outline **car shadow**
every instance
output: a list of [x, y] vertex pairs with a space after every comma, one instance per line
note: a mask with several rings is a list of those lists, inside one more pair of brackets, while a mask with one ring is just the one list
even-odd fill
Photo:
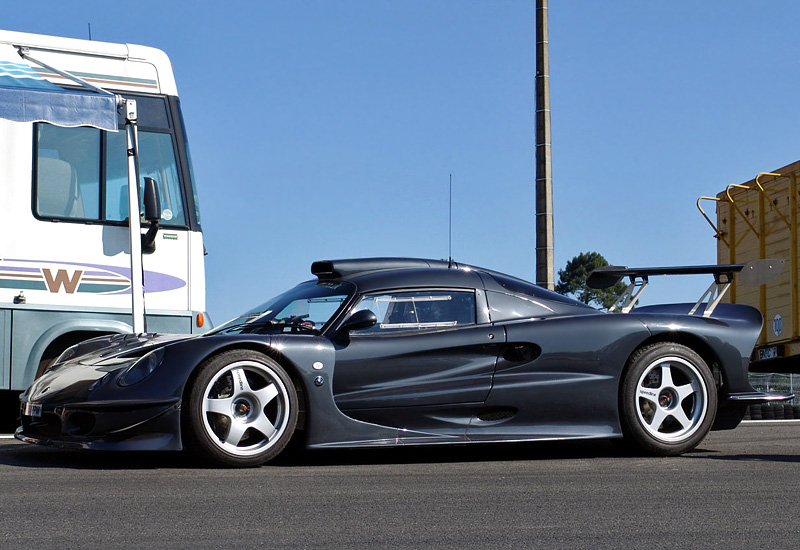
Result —
[[[337, 466], [431, 464], [518, 461], [575, 460], [599, 458], [611, 458], [641, 460], [645, 455], [633, 453], [623, 445], [608, 440], [583, 440], [579, 441], [554, 441], [513, 443], [343, 449], [305, 450], [295, 445], [265, 467], [286, 468], [299, 468]], [[215, 469], [219, 467], [200, 462], [185, 452], [125, 451], [85, 451], [56, 449], [9, 441], [0, 445], [0, 465], [27, 468], [49, 468], [95, 470]], [[718, 451], [701, 447], [674, 458], [689, 460], [716, 460], [750, 462], [800, 463], [800, 456], [793, 454], [722, 454]]]
[[[486, 462], [510, 461], [567, 460], [606, 457], [626, 457], [624, 448], [607, 441], [593, 440], [589, 441], [571, 441], [433, 446], [311, 450], [291, 448], [266, 467], [293, 468], [328, 466]], [[182, 452], [114, 451], [85, 451], [56, 449], [8, 441], [0, 446], [0, 465], [30, 468], [52, 468], [112, 470], [179, 469], [198, 469], [217, 468], [197, 461], [192, 456]]]
[[748, 462], [757, 463], [761, 462], [782, 463], [800, 463], [800, 455], [794, 454], [748, 454], [720, 455], [708, 454], [712, 451], [696, 450], [682, 456], [687, 458], [694, 459], [742, 462]]
[[603, 457], [619, 457], [627, 455], [622, 447], [606, 440], [586, 440], [582, 441], [548, 441], [517, 443], [411, 446], [370, 448], [311, 450], [294, 451], [273, 461], [272, 465], [279, 467], [292, 467], [338, 465], [455, 463], [514, 461], [528, 461], [562, 459], [579, 459]]
[[180, 452], [145, 452], [141, 451], [121, 452], [87, 451], [57, 449], [26, 444], [18, 442], [10, 442], [0, 446], [0, 465], [30, 468], [54, 468], [115, 470], [177, 468], [186, 468], [190, 457]]

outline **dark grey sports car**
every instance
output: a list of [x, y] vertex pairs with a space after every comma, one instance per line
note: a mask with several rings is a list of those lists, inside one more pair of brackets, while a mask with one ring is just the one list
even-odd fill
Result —
[[[749, 307], [718, 303], [741, 265], [650, 269], [603, 268], [589, 278], [594, 286], [608, 286], [628, 277], [632, 284], [610, 314], [501, 273], [446, 261], [382, 258], [314, 262], [311, 269], [315, 279], [303, 283], [205, 335], [190, 337], [149, 334], [104, 336], [70, 348], [22, 395], [22, 424], [15, 436], [23, 441], [69, 448], [159, 450], [189, 449], [213, 463], [230, 466], [255, 466], [275, 458], [293, 437], [301, 437], [308, 448], [498, 442], [586, 438], [623, 438], [643, 452], [672, 456], [694, 448], [711, 429], [731, 429], [741, 421], [747, 404], [792, 397], [755, 392], [747, 380], [750, 356], [762, 327], [762, 314]], [[632, 308], [651, 275], [697, 272], [713, 274], [715, 283], [697, 303]], [[748, 265], [743, 279], [773, 268]]]

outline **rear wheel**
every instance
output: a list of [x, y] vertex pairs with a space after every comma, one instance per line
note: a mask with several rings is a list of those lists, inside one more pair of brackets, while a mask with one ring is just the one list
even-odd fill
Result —
[[664, 456], [681, 454], [695, 447], [705, 438], [713, 423], [717, 405], [716, 387], [710, 370], [701, 357], [686, 346], [672, 343], [659, 343], [641, 349], [632, 356], [622, 387], [621, 402], [621, 422], [625, 437], [639, 449], [649, 454]]
[[197, 451], [202, 459], [220, 465], [235, 467], [257, 466], [275, 458], [284, 448], [291, 438], [297, 422], [298, 400], [294, 385], [284, 369], [275, 361], [263, 354], [247, 350], [235, 350], [225, 352], [210, 359], [201, 366], [189, 392], [184, 415], [184, 438], [188, 448]]

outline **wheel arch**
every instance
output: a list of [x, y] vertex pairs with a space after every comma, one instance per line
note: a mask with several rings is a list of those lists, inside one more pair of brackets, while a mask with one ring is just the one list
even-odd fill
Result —
[[703, 339], [693, 334], [686, 332], [675, 331], [675, 332], [656, 334], [648, 338], [635, 347], [627, 358], [624, 366], [620, 374], [619, 383], [620, 394], [627, 370], [631, 367], [632, 359], [638, 351], [654, 344], [663, 343], [671, 343], [683, 345], [695, 352], [701, 357], [711, 371], [718, 389], [722, 384], [726, 383], [724, 370], [720, 366], [720, 358], [710, 345]]
[[[717, 354], [701, 337], [683, 332], [671, 332], [667, 334], [655, 335], [642, 342], [631, 352], [620, 375], [618, 397], [619, 419], [624, 438], [632, 443], [638, 451], [659, 456], [673, 456], [687, 451], [697, 446], [714, 427], [720, 408], [719, 391], [724, 371], [720, 368]], [[674, 349], [674, 354], [694, 373], [683, 376], [703, 378], [708, 390], [699, 399], [709, 405], [697, 418], [684, 409], [684, 421], [677, 421], [677, 432], [689, 431], [685, 437], [680, 432], [674, 442], [660, 435], [673, 433], [668, 427], [662, 432], [662, 425], [655, 426], [642, 419], [642, 410], [635, 388], [640, 387], [641, 379], [631, 386], [630, 382], [645, 374], [654, 360], [661, 361], [659, 346], [663, 344], [681, 346], [686, 350]], [[662, 420], [673, 416], [672, 428], [676, 423], [669, 404], [656, 406], [665, 412]], [[705, 363], [705, 369], [696, 363], [698, 359]], [[668, 385], [673, 386], [671, 392], [675, 397], [674, 383], [670, 381]], [[680, 397], [678, 403], [681, 407], [683, 397]], [[698, 398], [693, 396], [695, 405]], [[695, 389], [690, 394], [699, 393]], [[687, 355], [689, 351], [694, 358]]]
[[243, 341], [245, 342], [231, 342], [226, 345], [211, 350], [203, 357], [196, 361], [196, 364], [187, 378], [181, 393], [182, 400], [185, 402], [199, 371], [199, 366], [216, 356], [229, 351], [238, 350], [254, 351], [266, 355], [277, 362], [286, 372], [293, 383], [298, 396], [298, 418], [296, 430], [305, 430], [305, 425], [307, 401], [305, 384], [298, 368], [287, 356], [268, 344], [260, 344], [256, 342]]

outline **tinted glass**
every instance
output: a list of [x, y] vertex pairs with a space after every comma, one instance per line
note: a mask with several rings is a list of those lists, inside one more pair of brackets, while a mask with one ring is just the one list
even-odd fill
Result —
[[365, 309], [371, 310], [376, 316], [379, 322], [374, 326], [361, 332], [437, 329], [475, 324], [476, 318], [475, 297], [474, 292], [462, 291], [417, 291], [413, 292], [402, 292], [365, 296], [353, 311]]
[[[166, 225], [187, 225], [186, 217], [175, 155], [170, 134], [142, 131], [138, 133], [140, 158], [140, 182], [145, 177], [151, 177], [157, 182], [161, 197], [162, 215], [161, 224]], [[105, 208], [105, 220], [122, 221], [128, 217], [128, 201], [127, 194], [128, 184], [126, 148], [127, 140], [125, 133], [119, 132], [115, 134], [109, 134], [106, 158], [107, 174], [107, 184]], [[143, 209], [141, 196], [139, 209]]]
[[266, 334], [286, 332], [319, 332], [326, 325], [352, 293], [353, 287], [348, 283], [318, 283], [314, 281], [308, 281], [299, 285], [213, 330], [208, 334], [223, 333], [259, 333]]
[[201, 224], [201, 219], [199, 205], [199, 201], [196, 189], [195, 176], [194, 176], [192, 160], [184, 119], [180, 107], [180, 102], [176, 98], [175, 103], [181, 126], [183, 138], [183, 143], [187, 159], [192, 194], [193, 198], [195, 215], [197, 224]]
[[543, 288], [534, 284], [523, 280], [510, 277], [497, 273], [490, 273], [490, 276], [502, 287], [512, 292], [521, 294], [538, 299], [555, 301], [575, 305], [585, 306], [585, 304], [566, 296], [561, 295]]
[[37, 124], [36, 195], [36, 213], [43, 217], [90, 219], [97, 219], [99, 215], [100, 171], [100, 145], [101, 131], [93, 128], [64, 128], [46, 124]]
[[[106, 132], [91, 128], [64, 128], [42, 123], [36, 124], [35, 178], [36, 214], [40, 217], [97, 221], [124, 222], [128, 216], [128, 173], [127, 138], [123, 120], [119, 132]], [[143, 188], [143, 177], [152, 177], [157, 182], [161, 197], [162, 211], [161, 224], [165, 226], [184, 226], [188, 224], [172, 133], [170, 131], [166, 99], [154, 97], [137, 97], [139, 124], [139, 154], [140, 184]]]
[[[166, 130], [170, 128], [168, 114], [166, 104], [163, 98], [137, 96], [131, 98], [136, 100], [137, 104], [137, 124], [142, 128], [157, 128]], [[126, 121], [124, 113], [121, 111], [118, 120], [118, 124], [120, 128], [124, 128]]]
[[490, 318], [492, 322], [543, 317], [552, 314], [554, 311], [545, 304], [538, 302], [531, 299], [500, 292], [487, 291], [487, 295], [490, 311]]

